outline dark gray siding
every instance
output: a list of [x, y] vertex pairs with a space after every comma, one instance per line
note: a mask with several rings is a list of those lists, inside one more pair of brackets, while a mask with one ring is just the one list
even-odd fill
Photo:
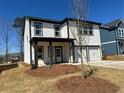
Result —
[[[114, 41], [116, 41], [115, 32], [116, 31], [109, 31], [105, 29], [101, 29], [100, 33], [101, 37], [101, 43], [109, 42]], [[102, 44], [103, 55], [112, 55], [117, 54], [117, 46], [116, 42], [112, 42], [114, 43], [104, 44]]]
[[101, 43], [112, 41], [115, 41], [116, 40], [115, 35], [115, 31], [109, 31], [105, 29], [100, 29], [101, 41]]
[[114, 43], [103, 45], [102, 44], [103, 55], [116, 55], [117, 53], [117, 51], [116, 42]]

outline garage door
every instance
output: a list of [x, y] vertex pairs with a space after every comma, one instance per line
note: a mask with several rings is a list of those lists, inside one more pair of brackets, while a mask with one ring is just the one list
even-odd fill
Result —
[[90, 61], [100, 60], [100, 51], [99, 47], [90, 47], [89, 50], [89, 55]]
[[[79, 47], [75, 47], [75, 61], [77, 62], [81, 62], [81, 58], [80, 55], [81, 55]], [[86, 48], [82, 48], [82, 51], [83, 61], [86, 61]]]

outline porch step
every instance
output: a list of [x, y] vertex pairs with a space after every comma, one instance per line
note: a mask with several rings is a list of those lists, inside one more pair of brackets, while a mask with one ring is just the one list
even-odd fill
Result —
[[46, 64], [41, 60], [38, 61], [38, 66], [45, 66]]

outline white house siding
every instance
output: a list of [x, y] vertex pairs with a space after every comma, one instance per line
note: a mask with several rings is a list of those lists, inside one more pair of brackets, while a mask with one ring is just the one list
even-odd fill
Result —
[[78, 39], [77, 26], [76, 22], [69, 21], [68, 25], [69, 23], [69, 37], [72, 38]]
[[[67, 42], [52, 42], [53, 49], [55, 50], [55, 46], [62, 46], [63, 49], [63, 60], [64, 62], [69, 62], [69, 44]], [[38, 46], [43, 46], [44, 47], [44, 59], [43, 60], [38, 60], [38, 64], [40, 65], [41, 64], [44, 62], [44, 63], [50, 63], [50, 57], [48, 56], [48, 46], [49, 46], [49, 42], [38, 42]], [[53, 63], [55, 63], [55, 53], [54, 52]], [[33, 54], [33, 55], [35, 55]], [[34, 52], [33, 53], [34, 53]]]
[[35, 64], [35, 58], [34, 49], [34, 45], [31, 46], [32, 50], [32, 63]]
[[[43, 36], [35, 36], [34, 31], [34, 22], [38, 22], [36, 21], [32, 21], [31, 24], [31, 31], [32, 37], [55, 37], [55, 33], [54, 26], [56, 24], [51, 23], [41, 22], [43, 25]], [[65, 23], [60, 26], [60, 31], [61, 37], [58, 38], [67, 38], [68, 35], [67, 30], [67, 23]]]
[[28, 63], [29, 65], [30, 63], [30, 44], [29, 40], [30, 42], [29, 29], [29, 20], [27, 20], [29, 19], [25, 20], [25, 25], [24, 38], [24, 62]]
[[54, 28], [54, 24], [51, 23], [41, 22], [43, 25], [43, 36], [35, 36], [34, 31], [34, 22], [38, 22], [36, 21], [32, 21], [31, 24], [31, 29], [32, 37], [54, 37], [55, 36], [54, 33], [55, 35]]
[[61, 30], [61, 37], [64, 38], [68, 38], [68, 32], [67, 27], [67, 23], [66, 21], [63, 25], [62, 23]]
[[88, 44], [89, 45], [100, 45], [101, 46], [100, 34], [100, 30], [98, 25], [93, 25], [93, 36], [89, 36], [88, 39], [89, 39]]
[[[91, 36], [82, 36], [82, 40], [86, 39], [85, 40], [85, 44], [83, 40], [82, 42], [83, 46], [84, 44], [87, 45], [100, 45], [101, 46], [100, 34], [100, 30], [98, 25], [93, 24], [93, 35]], [[78, 38], [77, 28], [76, 24], [77, 26], [76, 22], [69, 21], [69, 34], [70, 38], [76, 38], [76, 39], [79, 43]], [[76, 41], [75, 43], [77, 45], [78, 45]]]
[[54, 24], [48, 23], [43, 23], [43, 37], [55, 37], [54, 26]]

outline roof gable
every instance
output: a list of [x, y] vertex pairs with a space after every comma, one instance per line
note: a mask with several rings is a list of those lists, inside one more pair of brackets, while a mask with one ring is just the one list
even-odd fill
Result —
[[121, 21], [118, 26], [118, 28], [124, 28], [124, 21]]
[[115, 20], [111, 22], [104, 25], [102, 25], [110, 28], [117, 27], [118, 27], [122, 24], [124, 24], [124, 20], [122, 19], [119, 19]]

